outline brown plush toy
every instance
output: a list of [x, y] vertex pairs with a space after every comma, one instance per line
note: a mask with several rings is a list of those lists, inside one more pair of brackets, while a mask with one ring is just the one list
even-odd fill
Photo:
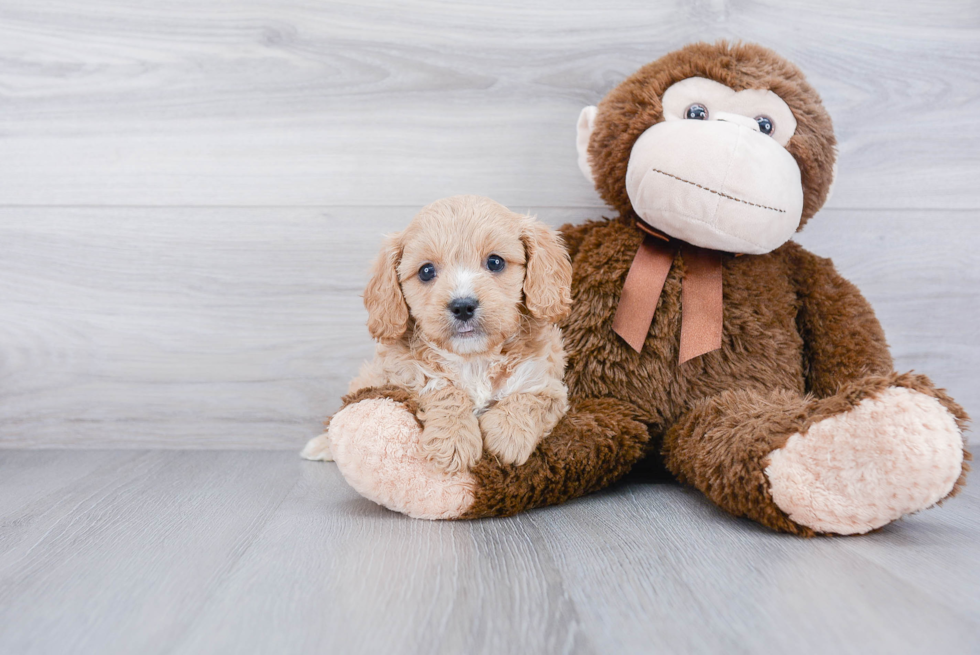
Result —
[[587, 494], [611, 484], [642, 460], [697, 488], [721, 508], [778, 530], [802, 535], [864, 533], [951, 496], [965, 479], [964, 410], [924, 376], [895, 373], [882, 330], [866, 300], [824, 260], [788, 240], [823, 206], [833, 181], [836, 149], [830, 118], [798, 68], [762, 46], [694, 43], [646, 66], [615, 88], [598, 106], [583, 110], [579, 123], [580, 166], [619, 217], [562, 228], [573, 263], [572, 314], [563, 322], [570, 410], [523, 466], [503, 466], [486, 453], [473, 469], [452, 475], [437, 472], [419, 453], [414, 400], [397, 388], [372, 389], [347, 399], [329, 427], [336, 460], [347, 480], [365, 496], [408, 515], [431, 518], [469, 518], [506, 515]]

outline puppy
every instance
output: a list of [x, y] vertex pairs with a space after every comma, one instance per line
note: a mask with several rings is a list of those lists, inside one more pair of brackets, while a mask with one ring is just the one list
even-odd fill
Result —
[[[570, 304], [571, 264], [557, 233], [534, 218], [514, 213], [490, 199], [477, 196], [456, 196], [434, 202], [422, 209], [404, 231], [387, 237], [364, 294], [370, 334], [379, 342], [374, 359], [365, 363], [349, 391], [396, 384], [419, 398], [419, 418], [424, 426], [419, 442], [427, 458], [449, 473], [472, 467], [481, 457], [484, 447], [505, 464], [524, 464], [542, 438], [550, 432], [567, 409], [567, 390], [563, 382], [565, 355], [557, 322], [567, 314]], [[311, 440], [302, 454], [309, 459], [330, 459], [327, 434]]]

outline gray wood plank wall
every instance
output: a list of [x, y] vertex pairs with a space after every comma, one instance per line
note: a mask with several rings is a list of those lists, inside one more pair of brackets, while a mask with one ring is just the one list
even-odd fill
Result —
[[797, 239], [819, 254], [832, 257], [875, 305], [901, 368], [928, 373], [975, 414], [980, 414], [980, 103], [980, 2], [820, 2], [797, 0], [601, 3], [348, 3], [296, 0], [260, 2], [4, 0], [0, 5], [0, 446], [297, 448], [333, 409], [359, 362], [371, 353], [358, 295], [381, 234], [404, 225], [423, 203], [460, 192], [483, 194], [557, 224], [609, 214], [575, 166], [574, 125], [580, 106], [593, 103], [638, 66], [692, 40], [736, 37], [773, 47], [800, 65], [823, 96], [841, 141], [840, 172], [833, 200]]

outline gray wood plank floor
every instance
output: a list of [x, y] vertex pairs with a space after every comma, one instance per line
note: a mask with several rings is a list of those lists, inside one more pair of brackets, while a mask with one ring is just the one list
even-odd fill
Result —
[[340, 478], [334, 465], [301, 461], [294, 453], [266, 451], [0, 451], [0, 652], [14, 654], [221, 653], [971, 653], [980, 643], [980, 493], [969, 487], [962, 496], [865, 537], [805, 540], [776, 534], [721, 513], [696, 493], [677, 486], [631, 480], [589, 498], [507, 519], [452, 523], [416, 521], [387, 511], [357, 496]]

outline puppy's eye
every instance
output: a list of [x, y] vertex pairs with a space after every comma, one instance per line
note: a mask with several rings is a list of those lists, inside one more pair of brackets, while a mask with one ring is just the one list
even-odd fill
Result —
[[706, 120], [708, 115], [707, 109], [704, 105], [696, 103], [687, 108], [684, 118], [696, 120]]
[[432, 280], [436, 275], [436, 270], [433, 264], [427, 263], [422, 266], [419, 270], [418, 275], [419, 279], [423, 282], [427, 282]]
[[495, 255], [490, 255], [487, 260], [486, 265], [488, 269], [492, 272], [498, 272], [504, 269], [505, 265], [504, 259], [499, 256]]

